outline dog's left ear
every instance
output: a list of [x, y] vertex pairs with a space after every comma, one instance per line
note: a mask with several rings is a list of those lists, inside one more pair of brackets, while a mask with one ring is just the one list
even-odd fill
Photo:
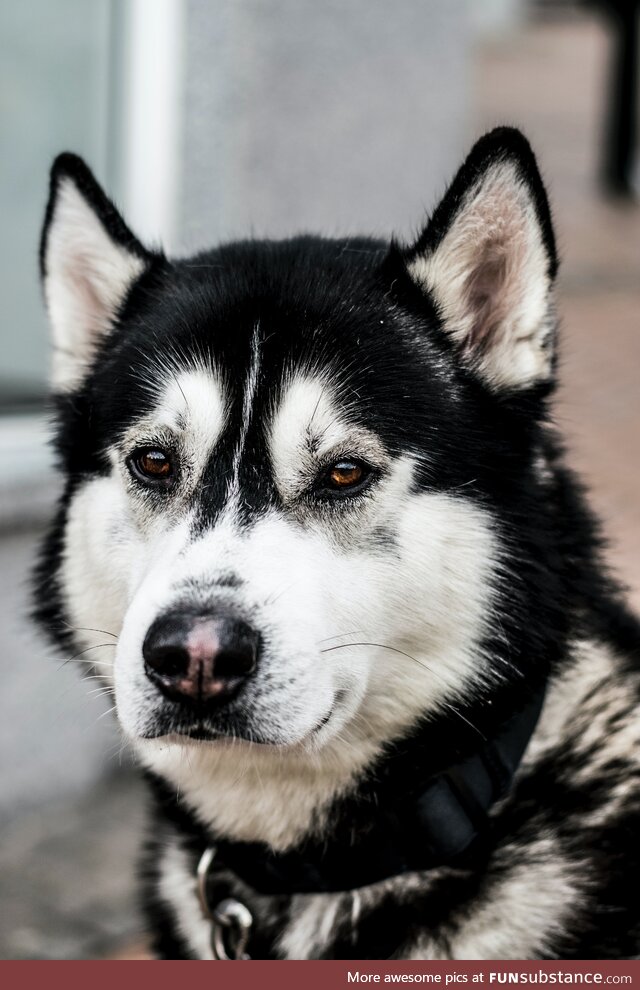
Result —
[[463, 361], [475, 370], [490, 387], [496, 390], [522, 389], [552, 379], [555, 328], [552, 289], [558, 266], [548, 201], [533, 152], [521, 132], [512, 128], [498, 128], [477, 141], [417, 243], [404, 255], [410, 277], [429, 294]]

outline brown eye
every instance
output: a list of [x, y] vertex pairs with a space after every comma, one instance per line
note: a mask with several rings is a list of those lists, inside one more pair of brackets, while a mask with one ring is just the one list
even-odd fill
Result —
[[319, 481], [318, 495], [328, 497], [347, 497], [357, 494], [365, 488], [372, 477], [373, 471], [366, 463], [357, 460], [345, 459], [336, 462], [329, 466]]
[[166, 483], [170, 482], [174, 473], [172, 461], [168, 453], [159, 448], [143, 448], [133, 454], [130, 460], [130, 466], [136, 476], [142, 481]]
[[349, 488], [359, 484], [362, 481], [364, 473], [363, 466], [358, 463], [350, 461], [340, 461], [330, 468], [329, 478], [331, 485], [336, 488], [341, 489]]

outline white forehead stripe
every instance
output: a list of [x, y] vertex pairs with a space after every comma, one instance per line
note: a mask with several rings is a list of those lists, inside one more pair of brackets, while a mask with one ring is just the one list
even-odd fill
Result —
[[274, 416], [269, 436], [270, 451], [274, 474], [284, 494], [293, 493], [304, 473], [314, 471], [327, 457], [344, 455], [361, 456], [375, 463], [385, 459], [380, 440], [357, 424], [351, 422], [344, 410], [340, 410], [329, 385], [319, 376], [299, 376], [293, 380], [284, 393], [281, 403]]
[[339, 437], [344, 435], [344, 430], [339, 427], [336, 410], [328, 389], [320, 378], [300, 377], [295, 379], [284, 393], [281, 403], [274, 418], [271, 431], [271, 449], [273, 461], [277, 474], [287, 470], [294, 458], [299, 456], [301, 449], [313, 445], [332, 446]]
[[261, 361], [260, 339], [259, 330], [259, 322], [254, 325], [251, 341], [251, 348], [250, 365], [243, 396], [242, 419], [240, 435], [236, 449], [234, 453], [232, 471], [228, 492], [229, 500], [239, 497], [239, 470], [252, 417], [255, 397], [260, 379]]
[[177, 433], [186, 432], [190, 434], [210, 452], [221, 434], [226, 418], [226, 408], [222, 387], [217, 375], [211, 369], [199, 368], [176, 373], [170, 380], [154, 417], [162, 427], [171, 429]]

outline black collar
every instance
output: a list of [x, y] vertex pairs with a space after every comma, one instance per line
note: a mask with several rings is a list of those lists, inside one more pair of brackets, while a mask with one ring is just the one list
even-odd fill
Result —
[[327, 841], [313, 840], [287, 853], [275, 853], [263, 844], [217, 840], [214, 870], [226, 868], [261, 895], [281, 895], [354, 890], [397, 875], [460, 862], [488, 830], [490, 809], [507, 793], [538, 721], [544, 698], [542, 687], [524, 707], [505, 722], [497, 734], [470, 755], [430, 778], [414, 795], [389, 802], [371, 795], [363, 813], [361, 802], [356, 824], [344, 813], [345, 826]]

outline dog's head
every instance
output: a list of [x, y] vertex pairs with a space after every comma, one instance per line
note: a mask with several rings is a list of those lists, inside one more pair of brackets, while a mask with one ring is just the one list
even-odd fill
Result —
[[228, 738], [315, 753], [350, 745], [364, 760], [426, 715], [458, 704], [521, 672], [532, 659], [510, 634], [526, 617], [530, 543], [527, 525], [543, 481], [537, 428], [554, 371], [554, 325], [551, 293], [556, 264], [548, 206], [533, 155], [520, 133], [502, 128], [478, 142], [417, 242], [407, 249], [366, 239], [301, 239], [236, 243], [184, 260], [171, 261], [139, 244], [80, 159], [65, 154], [55, 162], [42, 245], [42, 278], [54, 336], [53, 379], [58, 411], [58, 450], [67, 481], [62, 507], [43, 559], [40, 617], [85, 656], [112, 686], [122, 727], [141, 747], [194, 745], [193, 738], [224, 747]]

